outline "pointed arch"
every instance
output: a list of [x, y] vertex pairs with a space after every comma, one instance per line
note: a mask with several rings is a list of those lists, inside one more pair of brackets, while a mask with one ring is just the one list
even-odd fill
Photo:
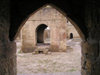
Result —
[[[14, 40], [17, 36], [21, 29], [25, 23], [29, 18], [30, 17], [34, 14], [39, 10], [47, 6], [48, 5], [49, 5], [54, 8], [58, 11], [63, 15], [73, 24], [80, 36], [80, 37], [84, 39], [85, 38], [85, 34], [81, 28], [69, 17], [67, 15], [67, 13], [66, 13], [58, 7], [51, 3], [48, 3], [44, 5], [33, 12], [27, 16], [27, 17], [21, 24], [18, 28], [16, 32], [14, 37], [12, 38], [10, 38], [10, 40]], [[10, 33], [9, 35], [11, 35]], [[67, 22], [67, 21], [66, 20], [66, 22]]]

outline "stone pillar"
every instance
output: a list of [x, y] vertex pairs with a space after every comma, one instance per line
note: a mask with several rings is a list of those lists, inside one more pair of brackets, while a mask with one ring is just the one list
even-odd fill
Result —
[[100, 40], [95, 40], [91, 39], [91, 40], [84, 42], [82, 42], [82, 75], [100, 75], [100, 71], [99, 73], [100, 69]]
[[52, 27], [51, 30], [51, 34], [50, 32], [51, 38], [50, 36], [51, 40], [50, 49], [52, 52], [58, 52], [59, 50], [59, 31], [56, 27]]
[[[16, 75], [17, 74], [16, 71], [17, 73], [16, 68], [16, 47], [14, 46], [16, 46], [14, 42], [7, 41], [7, 39], [1, 39], [0, 37], [0, 70], [0, 75]], [[5, 40], [3, 41], [1, 41], [1, 40]], [[1, 37], [2, 37], [4, 36], [0, 36]], [[0, 33], [0, 35], [1, 35], [1, 34]]]
[[66, 23], [66, 21], [64, 26], [64, 24], [60, 26], [62, 27], [59, 28], [60, 32], [59, 30], [59, 51], [66, 52], [67, 50], [67, 43], [66, 45], [67, 39], [67, 33], [66, 26], [67, 28]]
[[23, 26], [22, 31], [22, 49], [21, 47], [22, 52], [26, 53], [31, 52], [33, 52], [35, 48], [36, 43], [35, 40], [35, 31], [33, 26], [35, 26], [31, 24], [33, 24], [32, 21], [27, 21], [25, 25]]
[[10, 10], [9, 8], [10, 4], [9, 6], [10, 0], [0, 0], [0, 75], [16, 75], [16, 47], [15, 42], [9, 40], [9, 34], [10, 20], [10, 16], [9, 14]]
[[[62, 23], [62, 21], [58, 21], [57, 24], [59, 25], [55, 26], [56, 25], [52, 26], [52, 27], [50, 31], [50, 32], [51, 38], [50, 36], [51, 40], [51, 49], [49, 50], [56, 52], [65, 52], [67, 49], [67, 45], [66, 44], [67, 38], [66, 25], [66, 19], [65, 22]], [[60, 25], [60, 23], [61, 23], [61, 24]]]
[[100, 75], [100, 19], [97, 17], [100, 17], [100, 13], [98, 12], [100, 12], [100, 8], [97, 6], [96, 5], [95, 0], [88, 0], [85, 13], [86, 17], [85, 15], [85, 23], [88, 29], [88, 33], [89, 31], [88, 36], [85, 42], [84, 40], [82, 43], [82, 75]]

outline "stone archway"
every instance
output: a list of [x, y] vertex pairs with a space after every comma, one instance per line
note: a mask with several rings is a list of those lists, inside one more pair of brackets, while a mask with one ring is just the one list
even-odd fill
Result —
[[[59, 42], [52, 42], [57, 44], [51, 44], [51, 50], [55, 51], [59, 50], [58, 47], [60, 46], [61, 48], [60, 49], [63, 49], [64, 52], [66, 50], [66, 46], [65, 48], [66, 44], [63, 45], [63, 42], [67, 42], [65, 41], [66, 35], [66, 33], [62, 33], [60, 33], [60, 36], [65, 36], [60, 38], [62, 39], [60, 40], [63, 40], [60, 44], [59, 46], [58, 43]], [[44, 42], [43, 37], [43, 33], [44, 29], [48, 26], [42, 24], [42, 26], [41, 24], [39, 28], [37, 27], [36, 31], [38, 34], [36, 35], [39, 36], [39, 39], [37, 36], [37, 38], [36, 42], [39, 43], [43, 43]], [[80, 29], [77, 25], [75, 25], [76, 28], [79, 32], [79, 34], [82, 35], [80, 36], [84, 38], [84, 35]], [[64, 12], [63, 12], [58, 8], [53, 5], [50, 5], [56, 9], [60, 12], [61, 12], [61, 14], [65, 16]], [[61, 30], [59, 30], [58, 29], [58, 28], [54, 29], [55, 31], [53, 32], [57, 34], [59, 31]], [[56, 38], [52, 41], [55, 41], [59, 38], [57, 37], [57, 38], [53, 37]], [[46, 6], [45, 4], [42, 8]], [[62, 27], [62, 29], [63, 29], [66, 27]], [[73, 22], [72, 19], [71, 22]], [[31, 16], [33, 15], [32, 13]], [[63, 32], [63, 30], [62, 30], [61, 31]], [[56, 37], [57, 36], [59, 35], [56, 35]], [[53, 34], [52, 36], [54, 36]], [[69, 20], [70, 20], [70, 19], [69, 18]], [[65, 24], [65, 21], [64, 22]], [[73, 25], [74, 25], [74, 24], [73, 23]]]
[[36, 29], [36, 36], [37, 44], [40, 43], [44, 43], [44, 32], [47, 27], [47, 25], [43, 24], [39, 25]]
[[[84, 34], [85, 37], [83, 42], [82, 45], [82, 54], [83, 52], [82, 61], [82, 75], [100, 75], [100, 70], [99, 72], [100, 66], [99, 68], [100, 64], [100, 36], [97, 34], [100, 34], [100, 22], [98, 17], [100, 16], [99, 3], [97, 0], [86, 0], [88, 1], [83, 0], [79, 1], [81, 0], [74, 1], [70, 0], [57, 1], [59, 0], [48, 0], [50, 1], [44, 0], [45, 1], [37, 0], [30, 0], [32, 1], [24, 0], [26, 1], [18, 0], [11, 0], [13, 1], [7, 0], [1, 0], [0, 5], [1, 8], [0, 9], [1, 10], [0, 15], [1, 16], [0, 19], [1, 24], [0, 25], [1, 29], [0, 30], [0, 37], [1, 41], [0, 42], [1, 45], [0, 50], [1, 48], [0, 54], [1, 58], [0, 63], [0, 74], [3, 75], [8, 74], [12, 75], [16, 75], [16, 59], [15, 52], [16, 48], [14, 40], [16, 34], [19, 28], [21, 23], [27, 16], [38, 8], [45, 4], [46, 3], [52, 3], [56, 5], [60, 8], [64, 10], [67, 14], [68, 11], [68, 17], [69, 17], [79, 25], [77, 25]], [[11, 13], [10, 10], [10, 6], [11, 8]], [[95, 36], [94, 34], [95, 32]]]
[[[65, 36], [60, 38], [61, 40], [63, 40], [60, 44], [60, 45], [58, 44], [58, 42], [53, 42], [54, 43], [53, 45], [51, 44], [51, 50], [55, 51], [56, 52], [57, 50], [59, 50], [58, 48], [59, 48], [59, 46], [61, 47], [60, 50], [64, 48], [64, 51], [66, 50], [66, 47], [65, 46], [66, 46], [66, 44], [63, 45], [63, 42], [65, 42], [65, 38], [66, 38], [66, 33], [60, 33], [60, 36]], [[37, 43], [43, 43], [45, 41], [43, 40], [43, 32], [45, 28], [48, 27], [46, 25], [43, 24], [38, 26], [36, 30], [36, 32], [38, 33], [36, 36], [39, 36], [39, 37], [37, 37], [37, 40], [36, 41]], [[53, 41], [58, 41], [58, 36], [59, 36], [59, 34], [57, 34], [60, 31], [59, 27], [56, 28], [56, 29], [53, 29], [54, 33], [58, 35], [55, 35], [55, 36], [53, 35], [52, 36], [54, 36], [53, 38], [55, 38]], [[77, 29], [81, 37], [84, 38], [84, 35], [81, 30], [78, 26], [77, 24], [72, 24], [75, 25], [76, 29]], [[59, 8], [56, 7], [54, 5], [50, 5], [56, 9], [63, 15], [65, 16], [64, 12], [60, 10]], [[61, 27], [61, 31], [63, 32], [63, 30], [65, 27], [63, 26], [63, 27]], [[71, 23], [74, 22], [72, 20], [70, 21], [70, 19], [68, 18]], [[46, 5], [43, 6], [42, 8], [45, 7]], [[31, 14], [31, 17], [33, 14]], [[63, 22], [66, 23], [66, 21]], [[55, 37], [56, 36], [56, 38]], [[55, 44], [55, 43], [57, 43]], [[67, 16], [66, 16], [67, 17]], [[51, 27], [52, 28], [52, 27]], [[63, 45], [63, 46], [62, 45]]]
[[[44, 42], [43, 37], [44, 30], [47, 26], [50, 27], [50, 39], [51, 37], [50, 44], [50, 50], [53, 51], [57, 52], [60, 51], [66, 51], [67, 47], [66, 46], [67, 34], [66, 29], [67, 25], [66, 20], [67, 22], [66, 16], [57, 8], [51, 5], [44, 5], [43, 7], [33, 14], [30, 15], [32, 16], [30, 16], [25, 24], [22, 29], [24, 30], [22, 31], [26, 31], [25, 32], [22, 37], [23, 37], [23, 42], [22, 40], [23, 45], [22, 48], [23, 52], [29, 52], [27, 51], [31, 52], [35, 50], [33, 49], [36, 48], [36, 44], [38, 43], [42, 43]], [[40, 37], [37, 37], [38, 36]]]
[[73, 39], [73, 35], [74, 37], [73, 33], [70, 33], [70, 39]]

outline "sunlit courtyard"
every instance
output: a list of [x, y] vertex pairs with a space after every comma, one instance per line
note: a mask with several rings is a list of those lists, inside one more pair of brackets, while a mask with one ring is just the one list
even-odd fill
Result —
[[17, 54], [17, 70], [18, 74], [25, 74], [29, 75], [31, 74], [46, 73], [58, 73], [73, 72], [80, 72], [81, 66], [81, 52], [80, 41], [81, 43], [80, 39], [76, 39], [72, 40], [68, 40], [67, 43], [67, 48], [66, 52], [52, 52], [49, 54], [39, 54], [25, 53], [21, 53], [20, 50]]

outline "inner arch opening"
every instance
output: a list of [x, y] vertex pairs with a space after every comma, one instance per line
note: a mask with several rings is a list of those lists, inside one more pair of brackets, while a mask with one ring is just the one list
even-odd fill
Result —
[[44, 24], [40, 24], [36, 29], [36, 36], [37, 44], [41, 43], [42, 44], [46, 44], [45, 40], [47, 39], [51, 39], [50, 38], [49, 34], [50, 36], [48, 29], [49, 31], [49, 27], [48, 26]]

